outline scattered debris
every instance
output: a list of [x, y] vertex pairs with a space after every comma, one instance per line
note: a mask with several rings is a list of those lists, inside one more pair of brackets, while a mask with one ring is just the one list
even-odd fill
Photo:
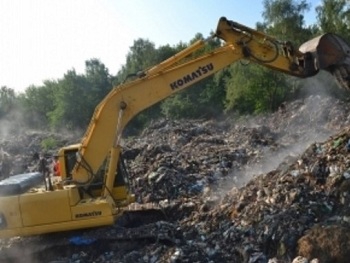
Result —
[[[34, 262], [153, 262], [241, 262], [245, 263], [312, 262], [347, 262], [350, 255], [347, 248], [350, 243], [350, 209], [348, 205], [350, 198], [350, 118], [348, 105], [328, 97], [313, 96], [285, 105], [282, 110], [268, 116], [261, 116], [238, 121], [229, 118], [221, 121], [208, 120], [178, 121], [163, 120], [154, 122], [137, 138], [124, 141], [126, 163], [139, 203], [158, 202], [168, 220], [158, 222], [158, 229], [167, 230], [155, 240], [154, 226], [145, 226], [145, 239], [114, 240], [118, 234], [118, 228], [104, 228], [78, 235], [60, 234], [41, 237], [15, 238], [0, 241], [0, 260], [6, 260], [16, 254], [20, 259], [24, 252], [19, 248], [24, 247], [29, 251], [31, 247], [46, 246], [45, 253], [30, 253], [24, 262], [29, 262], [29, 255]], [[40, 135], [34, 138], [11, 138], [0, 142], [0, 147], [9, 154], [14, 163], [24, 163], [30, 168], [33, 164], [30, 157], [40, 144]], [[16, 144], [26, 147], [26, 152], [16, 151]], [[130, 229], [130, 236], [141, 228]], [[32, 148], [28, 148], [25, 142], [30, 142]]]

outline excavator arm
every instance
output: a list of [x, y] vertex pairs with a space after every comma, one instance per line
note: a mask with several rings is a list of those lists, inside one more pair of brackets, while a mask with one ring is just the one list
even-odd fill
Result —
[[345, 42], [333, 34], [323, 36], [303, 45], [301, 50], [296, 49], [290, 42], [282, 42], [263, 33], [222, 17], [219, 21], [216, 32], [211, 38], [217, 37], [224, 41], [224, 45], [209, 53], [194, 59], [184, 60], [203, 46], [211, 39], [200, 40], [174, 56], [156, 66], [145, 71], [139, 79], [114, 88], [96, 109], [90, 124], [80, 146], [78, 159], [79, 163], [75, 168], [72, 176], [74, 181], [87, 182], [97, 171], [107, 156], [111, 154], [106, 182], [105, 196], [112, 190], [120, 151], [119, 139], [125, 126], [135, 115], [154, 104], [188, 87], [239, 60], [244, 59], [293, 76], [304, 78], [313, 76], [321, 69], [327, 70], [333, 73], [337, 72], [339, 78], [339, 71], [343, 72], [341, 83], [347, 83], [348, 74], [339, 69], [340, 65], [349, 65], [349, 49]]
[[[187, 48], [159, 64], [142, 72], [137, 79], [113, 88], [107, 96], [97, 106], [81, 143], [64, 147], [59, 152], [59, 158], [62, 181], [54, 184], [53, 189], [41, 191], [22, 192], [20, 185], [2, 181], [0, 189], [0, 207], [0, 237], [7, 237], [19, 235], [31, 235], [94, 227], [113, 224], [118, 217], [123, 214], [127, 206], [135, 201], [134, 196], [125, 184], [118, 185], [119, 179], [124, 172], [121, 156], [121, 135], [128, 122], [143, 110], [183, 90], [235, 62], [241, 60], [247, 60], [290, 75], [302, 78], [312, 77], [321, 70], [325, 70], [333, 74], [343, 87], [349, 89], [350, 56], [349, 47], [343, 39], [333, 34], [326, 34], [303, 44], [298, 50], [289, 42], [283, 42], [260, 32], [222, 17], [219, 21], [215, 34], [207, 39], [198, 41]], [[193, 56], [197, 51], [205, 46], [213, 37], [223, 40], [223, 45], [198, 57]], [[27, 186], [30, 180], [40, 178], [40, 173], [25, 174], [23, 185]], [[45, 207], [56, 207], [50, 213], [46, 213]], [[101, 174], [103, 170], [101, 181], [97, 180]], [[102, 169], [106, 163], [108, 168]]]

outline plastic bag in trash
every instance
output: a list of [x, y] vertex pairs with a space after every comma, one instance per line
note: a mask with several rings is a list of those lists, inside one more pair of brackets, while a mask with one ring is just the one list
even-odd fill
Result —
[[78, 245], [88, 245], [93, 243], [97, 240], [94, 238], [89, 238], [77, 236], [70, 238], [69, 241], [71, 244]]

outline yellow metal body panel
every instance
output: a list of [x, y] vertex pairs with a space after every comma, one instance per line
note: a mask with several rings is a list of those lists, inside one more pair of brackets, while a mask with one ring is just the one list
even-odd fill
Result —
[[100, 226], [104, 226], [113, 224], [114, 220], [114, 216], [105, 216], [107, 217], [89, 218], [91, 219], [63, 222], [55, 223], [35, 226], [6, 229], [0, 230], [0, 238], [7, 238], [15, 236], [25, 236], [38, 235], [48, 233], [58, 232], [65, 231], [80, 229], [96, 227]]
[[76, 186], [74, 185], [67, 185], [69, 186], [64, 186], [64, 189], [68, 191], [70, 206], [74, 206], [74, 205], [78, 204], [78, 203], [81, 199], [78, 191]]
[[33, 235], [70, 230], [87, 228], [114, 224], [114, 202], [107, 198], [80, 199], [78, 189], [74, 186], [66, 186], [65, 189], [47, 192], [29, 193], [17, 196], [1, 197], [0, 210], [7, 223], [4, 229], [0, 229], [0, 238], [15, 236], [22, 236]]
[[124, 186], [119, 186], [121, 187], [114, 187], [112, 190], [112, 195], [116, 201], [124, 201], [130, 199], [130, 194], [128, 189]]
[[9, 228], [21, 227], [22, 223], [21, 214], [19, 206], [19, 196], [4, 196], [6, 197], [1, 197], [0, 206], [0, 210], [4, 217], [6, 221], [6, 226]]
[[71, 216], [68, 191], [66, 190], [56, 190], [58, 191], [42, 192], [43, 193], [26, 194], [20, 195], [20, 209], [21, 209], [23, 225], [26, 226], [33, 226], [37, 225], [54, 223], [71, 220]]
[[[130, 194], [129, 189], [125, 186], [117, 186], [112, 189], [111, 194], [113, 198], [116, 202], [133, 202], [135, 201], [135, 197], [134, 194]], [[97, 190], [92, 191], [93, 196], [101, 196], [102, 194], [102, 188]]]
[[79, 205], [74, 206], [71, 208], [72, 220], [82, 220], [88, 218], [102, 216], [102, 217], [111, 216], [112, 214], [112, 204], [111, 204], [104, 198], [92, 198], [88, 199], [83, 199], [77, 204]]

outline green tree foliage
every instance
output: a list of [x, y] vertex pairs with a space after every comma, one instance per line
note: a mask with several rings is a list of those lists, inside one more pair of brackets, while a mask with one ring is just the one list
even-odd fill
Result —
[[[56, 81], [46, 81], [44, 87], [34, 87], [27, 89], [25, 94], [28, 101], [32, 108], [43, 117], [47, 117], [50, 127], [56, 129], [85, 129], [92, 115], [95, 108], [108, 93], [112, 86], [112, 79], [108, 72], [108, 69], [97, 59], [92, 59], [85, 62], [85, 74], [77, 74], [74, 69], [67, 71], [63, 78]], [[37, 99], [43, 98], [46, 102], [45, 107], [38, 106]]]
[[332, 33], [336, 33], [340, 35], [345, 38], [350, 43], [350, 30], [349, 32], [350, 24], [350, 2], [347, 0], [323, 0], [320, 5], [316, 7], [317, 17], [317, 23], [322, 33], [330, 32]]
[[14, 90], [5, 86], [2, 86], [0, 89], [0, 118], [4, 117], [7, 114], [13, 109], [15, 104], [16, 98]]
[[0, 89], [0, 136], [10, 133], [12, 134], [20, 132], [20, 128], [24, 126], [24, 116], [23, 116], [20, 102], [13, 88], [9, 88], [6, 86], [2, 86]]
[[48, 114], [55, 109], [54, 98], [54, 92], [57, 88], [57, 81], [45, 81], [43, 86], [35, 86], [33, 85], [27, 88], [24, 93], [19, 95], [19, 99], [21, 103], [23, 110], [23, 114], [26, 124], [30, 127], [48, 127], [50, 122]]
[[[255, 65], [250, 65], [250, 67], [244, 67], [238, 64], [231, 67], [230, 77], [226, 78], [225, 82], [227, 87], [225, 111], [235, 110], [241, 113], [257, 113], [276, 110], [283, 101], [291, 97], [291, 92], [296, 90], [295, 85], [298, 82], [290, 81], [291, 77], [287, 75]], [[264, 9], [262, 16], [264, 20], [257, 24], [257, 28], [278, 39], [284, 41], [292, 41], [296, 49], [302, 43], [311, 38], [314, 31], [314, 27], [305, 27], [304, 13], [308, 11], [310, 6], [306, 1], [280, 0], [263, 0]]]
[[86, 103], [85, 99], [86, 95], [87, 83], [86, 78], [82, 75], [77, 74], [74, 69], [68, 71], [64, 75], [63, 79], [58, 80], [58, 87], [55, 91], [54, 95], [55, 109], [49, 113], [50, 121], [51, 126], [55, 128], [63, 128], [68, 129], [81, 128], [85, 127], [89, 119], [91, 110], [86, 107]]
[[108, 70], [103, 63], [102, 63], [97, 59], [92, 59], [87, 61], [86, 60], [85, 77], [87, 82], [84, 93], [86, 95], [85, 99], [86, 103], [86, 107], [90, 109], [90, 118], [93, 111], [96, 107], [108, 93], [109, 93], [113, 86], [112, 83], [112, 78], [109, 74]]
[[287, 80], [283, 75], [275, 71], [271, 72], [267, 69], [257, 65], [250, 65], [248, 66], [240, 64], [231, 66], [232, 71], [231, 72], [232, 76], [226, 78], [227, 92], [226, 107], [226, 111], [235, 111], [241, 114], [259, 113], [276, 110], [281, 103], [286, 100], [289, 91], [288, 87]]
[[44, 151], [55, 150], [57, 148], [58, 142], [54, 137], [48, 137], [44, 139], [41, 142], [41, 147]]
[[294, 45], [298, 46], [309, 39], [312, 35], [314, 31], [312, 27], [306, 27], [305, 22], [304, 15], [310, 8], [310, 4], [304, 0], [300, 1], [288, 0], [263, 0], [264, 11], [262, 12], [262, 16], [264, 20], [262, 23], [258, 23], [257, 26], [260, 29], [265, 29], [268, 34], [272, 35], [281, 40], [292, 41]]
[[56, 107], [49, 114], [50, 122], [51, 126], [56, 128], [75, 129], [83, 129], [86, 127], [90, 120], [96, 107], [107, 94], [110, 90], [112, 86], [112, 79], [109, 75], [108, 70], [98, 59], [90, 59], [86, 64], [85, 74], [77, 74], [74, 69], [67, 72], [62, 79], [58, 80], [56, 89], [55, 89], [53, 102]]
[[135, 40], [133, 46], [131, 46], [129, 51], [126, 57], [126, 64], [122, 66], [121, 70], [117, 73], [118, 83], [122, 83], [131, 77], [136, 77], [139, 73], [144, 71], [148, 68], [160, 62], [156, 60], [161, 58], [157, 57], [157, 52], [154, 43], [144, 39], [139, 39]]
[[[203, 35], [198, 33], [188, 44], [180, 41], [177, 45], [171, 46], [167, 45], [156, 47], [154, 43], [145, 39], [139, 39], [135, 40], [126, 57], [126, 62], [115, 76], [111, 76], [104, 64], [97, 59], [91, 59], [85, 62], [85, 71], [82, 75], [73, 70], [68, 70], [61, 79], [47, 81], [41, 86], [31, 86], [23, 93], [18, 96], [10, 89], [4, 86], [0, 90], [0, 118], [5, 116], [14, 106], [23, 111], [22, 115], [28, 120], [28, 125], [34, 127], [47, 125], [53, 128], [86, 129], [95, 108], [110, 91], [112, 87], [139, 77], [149, 69], [169, 58], [198, 40], [204, 39]], [[229, 67], [211, 76], [142, 112], [130, 122], [130, 130], [141, 128], [150, 121], [160, 117], [177, 118], [192, 118], [216, 116], [224, 112], [235, 111], [243, 114], [252, 113], [257, 113], [276, 110], [281, 102], [300, 95], [301, 80], [289, 76], [253, 63], [249, 67], [237, 62]], [[301, 44], [315, 36], [315, 33], [330, 32], [336, 32], [349, 40], [350, 36], [348, 29], [350, 25], [350, 3], [345, 0], [321, 0], [319, 5], [316, 9], [318, 22], [314, 25], [305, 25], [304, 14], [310, 9], [310, 4], [305, 0], [262, 0], [263, 4], [262, 21], [257, 22], [257, 28], [282, 41], [291, 41], [297, 49]], [[208, 42], [206, 46], [183, 59], [180, 64], [206, 54], [223, 44], [219, 40], [213, 39]], [[319, 74], [322, 78], [328, 76]]]

